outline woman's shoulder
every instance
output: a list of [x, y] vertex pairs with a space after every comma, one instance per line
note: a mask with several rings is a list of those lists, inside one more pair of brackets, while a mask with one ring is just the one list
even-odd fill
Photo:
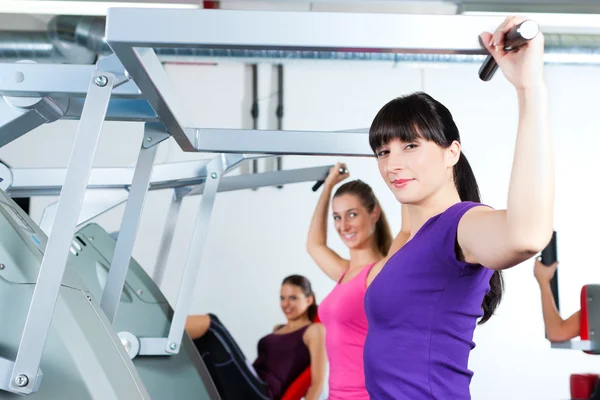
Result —
[[325, 334], [325, 329], [321, 322], [313, 322], [308, 325], [303, 335], [304, 339], [307, 344], [311, 341], [319, 341], [323, 339]]

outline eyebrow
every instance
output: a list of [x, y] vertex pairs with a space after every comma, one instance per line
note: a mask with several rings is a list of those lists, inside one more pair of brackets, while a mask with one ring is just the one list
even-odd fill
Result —
[[[359, 209], [352, 208], [344, 211], [346, 213], [351, 212], [355, 212]], [[339, 213], [335, 212], [331, 213], [334, 215], [339, 215]]]

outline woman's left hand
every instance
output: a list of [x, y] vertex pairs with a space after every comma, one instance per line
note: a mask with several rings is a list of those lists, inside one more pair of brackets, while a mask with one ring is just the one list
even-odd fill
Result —
[[497, 28], [493, 35], [487, 32], [482, 33], [480, 36], [483, 44], [493, 57], [509, 82], [518, 90], [522, 90], [544, 86], [544, 63], [543, 59], [544, 53], [544, 39], [543, 35], [540, 31], [536, 37], [530, 40], [516, 50], [508, 52], [504, 51], [504, 37], [507, 32], [514, 27], [528, 19], [524, 17], [511, 16], [506, 18], [504, 22]]

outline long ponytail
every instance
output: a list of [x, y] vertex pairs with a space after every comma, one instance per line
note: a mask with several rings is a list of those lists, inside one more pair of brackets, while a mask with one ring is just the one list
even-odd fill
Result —
[[[465, 155], [461, 152], [459, 159], [453, 169], [454, 175], [454, 182], [460, 197], [462, 201], [468, 201], [481, 203], [478, 185], [472, 169]], [[495, 310], [501, 302], [504, 288], [504, 283], [501, 271], [494, 271], [490, 279], [490, 290], [485, 296], [482, 303], [483, 316], [478, 323], [480, 325], [488, 321], [494, 313]]]
[[383, 255], [387, 254], [391, 246], [393, 240], [390, 226], [387, 220], [387, 218], [382, 208], [380, 207], [378, 201], [377, 204], [380, 210], [380, 216], [376, 223], [375, 230], [375, 241], [379, 252]]

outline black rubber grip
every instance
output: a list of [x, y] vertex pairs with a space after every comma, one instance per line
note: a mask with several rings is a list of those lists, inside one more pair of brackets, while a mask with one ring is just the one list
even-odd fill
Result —
[[[505, 34], [503, 50], [507, 52], [517, 49], [532, 39], [536, 37], [539, 32], [539, 28], [537, 24], [531, 20], [527, 20], [514, 27]], [[498, 69], [498, 65], [492, 55], [488, 55], [479, 70], [479, 76], [482, 81], [490, 81]], [[480, 38], [480, 43], [483, 45]]]
[[[542, 252], [541, 255], [541, 261], [543, 265], [550, 266], [558, 260], [557, 253], [557, 238], [556, 231], [554, 231], [550, 242]], [[557, 309], [560, 310], [559, 304], [558, 281], [558, 268], [550, 282], [552, 294], [556, 305]]]
[[[313, 185], [312, 190], [314, 192], [315, 192], [324, 184], [324, 180], [319, 180]], [[340, 168], [339, 171], [340, 174], [344, 174], [348, 172], [347, 171], [345, 168]]]

